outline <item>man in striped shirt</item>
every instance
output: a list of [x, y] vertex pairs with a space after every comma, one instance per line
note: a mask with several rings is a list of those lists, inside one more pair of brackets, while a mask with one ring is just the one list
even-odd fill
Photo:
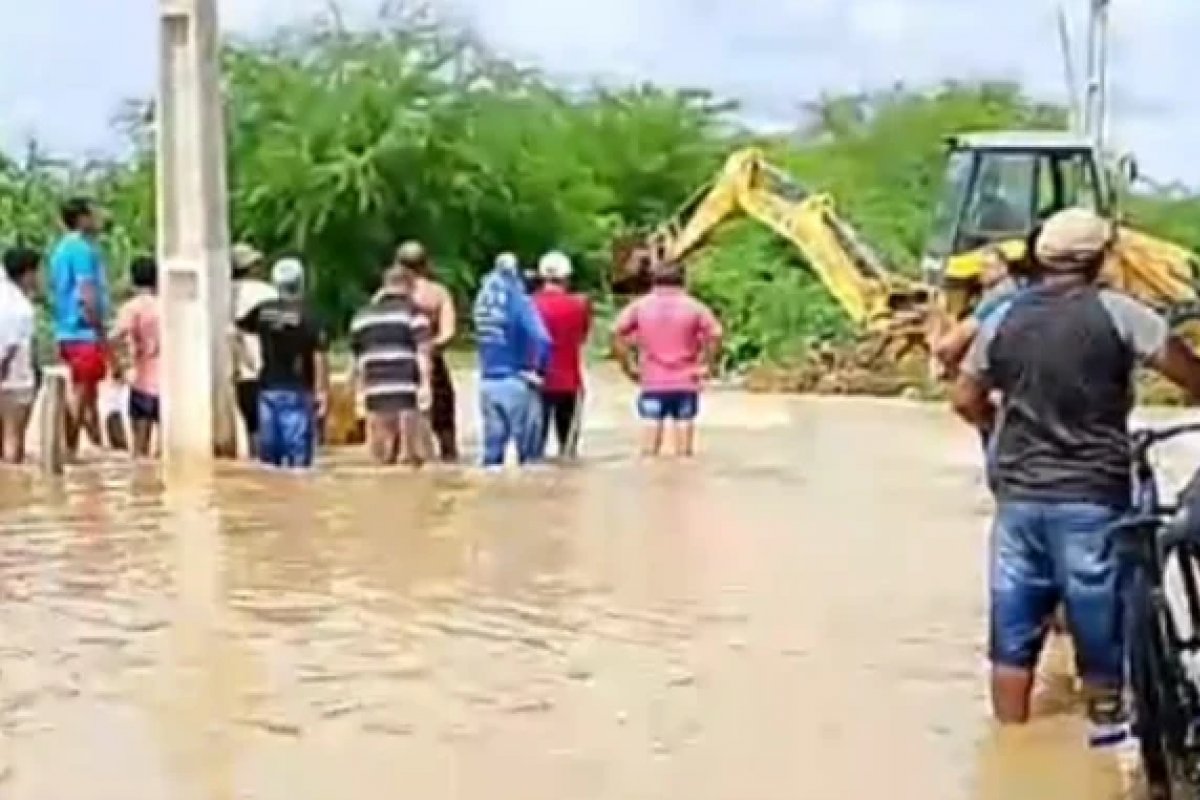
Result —
[[373, 457], [381, 464], [396, 464], [403, 448], [408, 463], [418, 464], [422, 461], [420, 444], [421, 418], [431, 406], [432, 341], [430, 321], [418, 310], [413, 295], [417, 274], [409, 265], [398, 263], [389, 268], [385, 275], [383, 288], [370, 303], [356, 315], [351, 328], [351, 346], [355, 359], [355, 374], [361, 385], [368, 416], [368, 436]]

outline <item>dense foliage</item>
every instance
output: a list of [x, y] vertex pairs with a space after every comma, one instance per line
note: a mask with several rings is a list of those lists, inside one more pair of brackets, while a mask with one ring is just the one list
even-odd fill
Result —
[[[424, 240], [435, 254], [441, 273], [464, 302], [495, 253], [510, 249], [529, 261], [551, 246], [576, 256], [580, 282], [603, 298], [613, 236], [659, 223], [710, 177], [728, 151], [751, 138], [735, 126], [735, 109], [703, 92], [668, 91], [650, 86], [574, 92], [493, 56], [476, 41], [423, 19], [392, 14], [371, 31], [347, 32], [335, 20], [282, 31], [269, 40], [232, 42], [225, 53], [233, 232], [271, 254], [298, 253], [312, 266], [317, 302], [330, 320], [342, 323], [372, 289], [399, 239]], [[794, 135], [761, 141], [773, 161], [812, 187], [831, 192], [847, 215], [898, 267], [915, 264], [930, 219], [943, 166], [942, 136], [954, 130], [1059, 125], [1061, 110], [1032, 102], [1012, 85], [988, 84], [821, 99], [809, 107], [808, 126]], [[845, 334], [845, 321], [790, 248], [748, 222], [727, 225], [696, 260], [695, 284], [730, 323], [730, 361], [783, 356], [809, 342]], [[118, 278], [132, 253], [149, 247], [153, 237], [152, 165], [148, 123], [152, 108], [131, 105], [121, 119], [134, 154], [124, 161], [74, 168], [50, 162], [33, 148], [23, 158], [0, 159], [0, 238], [47, 245], [55, 233], [54, 207], [69, 192], [93, 193], [114, 213], [108, 244]], [[1199, 199], [1140, 198], [1133, 210], [1151, 229], [1200, 246]]]

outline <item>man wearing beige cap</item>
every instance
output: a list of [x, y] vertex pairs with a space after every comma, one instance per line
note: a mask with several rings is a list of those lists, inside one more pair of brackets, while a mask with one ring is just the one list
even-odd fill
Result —
[[[259, 424], [258, 402], [259, 398], [259, 375], [262, 367], [261, 344], [256, 334], [239, 331], [235, 333], [233, 343], [233, 365], [237, 407], [245, 425], [247, 446], [251, 457], [256, 456]], [[278, 299], [278, 294], [274, 287], [257, 276], [264, 262], [262, 254], [250, 244], [238, 243], [232, 249], [232, 312], [234, 320], [244, 319], [252, 310], [268, 301]]]
[[1097, 279], [1116, 234], [1111, 224], [1085, 209], [1068, 209], [1048, 218], [1034, 244], [1036, 283], [1016, 293], [982, 321], [950, 394], [956, 413], [989, 436], [989, 477], [998, 503], [991, 544], [990, 585], [990, 644], [993, 710], [1000, 723], [1027, 722], [1035, 668], [1047, 631], [1046, 621], [1058, 603], [1063, 603], [1087, 700], [1091, 743], [1095, 746], [1117, 745], [1129, 736], [1122, 700], [1123, 646], [1114, 549], [1108, 544], [1110, 526], [1124, 515], [1131, 496], [1128, 421], [1133, 405], [1134, 371], [1141, 362], [1200, 398], [1200, 362], [1157, 313], [1126, 295], [1097, 286]]

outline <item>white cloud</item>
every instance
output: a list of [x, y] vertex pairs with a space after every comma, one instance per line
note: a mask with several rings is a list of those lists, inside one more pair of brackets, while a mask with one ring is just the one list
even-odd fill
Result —
[[[947, 78], [1005, 77], [1018, 79], [1046, 98], [1065, 97], [1055, 24], [1056, 0], [686, 0], [611, 0], [589, 3], [573, 0], [433, 0], [441, 10], [468, 22], [502, 52], [569, 78], [648, 79], [679, 85], [703, 85], [745, 101], [751, 117], [788, 123], [803, 102], [824, 92], [855, 91], [904, 81], [921, 85]], [[39, 0], [9, 11], [0, 33], [0, 141], [10, 144], [34, 130], [57, 149], [78, 152], [112, 143], [106, 124], [119, 98], [146, 94], [152, 89], [156, 0]], [[1138, 153], [1147, 172], [1164, 179], [1182, 178], [1200, 184], [1200, 156], [1192, 141], [1200, 121], [1200, 98], [1186, 82], [1196, 67], [1196, 42], [1200, 40], [1200, 4], [1189, 0], [1113, 0], [1114, 129]], [[220, 0], [224, 22], [234, 31], [253, 31], [325, 10], [328, 0]], [[340, 0], [352, 17], [371, 14], [380, 0]], [[1082, 15], [1087, 0], [1067, 0]]]

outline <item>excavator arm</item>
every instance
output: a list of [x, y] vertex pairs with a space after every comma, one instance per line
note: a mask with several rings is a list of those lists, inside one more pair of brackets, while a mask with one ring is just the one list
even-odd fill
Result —
[[876, 252], [837, 214], [831, 196], [810, 192], [784, 173], [768, 164], [758, 149], [748, 148], [731, 154], [717, 178], [685, 204], [681, 212], [652, 235], [649, 245], [649, 260], [684, 260], [700, 247], [715, 228], [735, 214], [746, 214], [792, 243], [855, 325], [866, 328], [891, 325], [897, 312], [929, 301], [929, 293], [923, 286], [890, 272]]

